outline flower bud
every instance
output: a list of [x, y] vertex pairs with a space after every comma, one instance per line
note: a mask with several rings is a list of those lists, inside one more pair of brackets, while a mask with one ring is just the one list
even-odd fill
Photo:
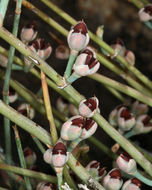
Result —
[[133, 115], [129, 110], [128, 108], [124, 106], [125, 107], [121, 107], [118, 111], [117, 116], [117, 120], [119, 128], [123, 131], [127, 131], [131, 129], [135, 124], [135, 119]]
[[31, 148], [27, 147], [26, 147], [23, 152], [24, 154], [25, 160], [27, 165], [30, 166], [34, 165], [35, 161], [36, 163], [36, 157], [37, 159], [35, 152], [33, 152]]
[[149, 4], [147, 5], [143, 8], [141, 8], [138, 14], [139, 16], [140, 21], [145, 22], [152, 20], [152, 4]]
[[98, 105], [99, 103], [98, 99], [96, 97], [92, 97], [92, 98], [82, 100], [79, 105], [79, 111], [80, 115], [82, 115], [84, 117], [91, 117], [98, 111], [99, 111]]
[[68, 155], [66, 146], [60, 141], [59, 142], [58, 141], [54, 147], [53, 146], [52, 153], [52, 162], [53, 166], [59, 168], [63, 167], [65, 163], [66, 163], [68, 159]]
[[141, 181], [136, 178], [131, 178], [133, 179], [128, 180], [123, 184], [122, 189], [123, 190], [141, 190], [141, 185], [142, 185]]
[[57, 59], [65, 60], [69, 58], [70, 52], [68, 47], [64, 45], [60, 45], [56, 48], [55, 53], [55, 55]]
[[61, 97], [60, 97], [57, 99], [56, 106], [59, 112], [63, 113], [64, 115], [68, 115], [69, 111], [69, 102], [65, 99]]
[[137, 134], [143, 133], [147, 133], [151, 131], [152, 131], [152, 123], [150, 121], [151, 119], [148, 115], [144, 114], [142, 115], [141, 115], [137, 118], [136, 123], [133, 129], [134, 133]]
[[23, 42], [24, 43], [28, 43], [32, 41], [36, 38], [38, 32], [37, 31], [37, 26], [35, 21], [32, 22], [28, 24], [22, 28], [20, 37]]
[[100, 162], [99, 162], [95, 160], [91, 161], [86, 167], [87, 172], [88, 171], [91, 176], [97, 180], [101, 180], [101, 179], [106, 173], [105, 166], [104, 168], [100, 168]]
[[17, 112], [19, 112], [23, 115], [30, 118], [31, 119], [33, 119], [35, 115], [35, 111], [34, 110], [29, 104], [24, 103], [20, 105], [17, 110], [19, 111]]
[[69, 111], [72, 117], [73, 116], [80, 114], [79, 113], [77, 108], [72, 104], [70, 104], [69, 107]]
[[125, 48], [124, 44], [122, 40], [118, 38], [115, 43], [116, 44], [112, 44], [111, 47], [115, 52], [116, 56], [118, 54], [122, 56], [124, 56], [125, 50], [126, 52], [126, 46]]
[[86, 139], [93, 135], [94, 134], [96, 130], [98, 125], [97, 124], [95, 121], [89, 118], [86, 118], [85, 124], [84, 124], [82, 128], [82, 132], [80, 136], [81, 139]]
[[29, 47], [33, 52], [37, 53], [38, 56], [44, 60], [46, 60], [50, 55], [52, 51], [52, 47], [51, 47], [50, 43], [46, 43], [44, 40], [44, 39], [39, 38], [35, 40]]
[[44, 161], [49, 164], [52, 164], [52, 148], [50, 148], [46, 150], [43, 156]]
[[129, 154], [125, 152], [123, 152], [123, 153], [119, 155], [116, 161], [117, 165], [122, 171], [126, 173], [131, 174], [135, 173], [137, 169], [136, 165], [136, 161], [135, 160], [131, 158]]
[[18, 95], [14, 90], [14, 89], [10, 87], [9, 89], [9, 93], [8, 100], [9, 98], [9, 103], [13, 103], [17, 100], [18, 96]]
[[121, 177], [121, 175], [119, 169], [115, 168], [113, 169], [104, 177], [103, 181], [103, 185], [106, 189], [107, 190], [119, 190], [121, 187], [123, 183], [123, 181]]
[[69, 33], [67, 39], [69, 46], [71, 50], [80, 51], [86, 47], [89, 42], [89, 37], [86, 24], [82, 21], [78, 22], [74, 27], [73, 26]]
[[61, 132], [61, 138], [64, 140], [68, 140], [66, 141], [73, 140], [74, 140], [78, 138], [78, 136], [79, 138], [82, 132], [82, 128], [85, 123], [85, 119], [82, 116], [78, 115], [76, 116], [74, 116], [67, 121], [62, 125]]
[[94, 56], [92, 52], [90, 50], [86, 49], [85, 51], [78, 56], [73, 67], [74, 72], [79, 76], [85, 76], [94, 74], [99, 69], [100, 65], [99, 61], [95, 58], [92, 56]]
[[137, 116], [142, 115], [147, 113], [149, 109], [147, 104], [145, 104], [136, 100], [132, 105], [131, 107], [132, 111], [133, 114]]
[[129, 50], [126, 50], [124, 53], [124, 57], [127, 62], [131, 65], [134, 66], [135, 64], [135, 56], [133, 52]]
[[0, 66], [7, 68], [5, 67], [7, 67], [8, 59], [7, 57], [2, 54], [0, 54]]
[[88, 46], [82, 50], [81, 53], [85, 53], [95, 58], [97, 57], [96, 54], [95, 49], [93, 47], [89, 46]]
[[36, 188], [36, 190], [57, 190], [56, 186], [53, 184], [49, 182], [42, 182], [38, 183], [38, 184]]

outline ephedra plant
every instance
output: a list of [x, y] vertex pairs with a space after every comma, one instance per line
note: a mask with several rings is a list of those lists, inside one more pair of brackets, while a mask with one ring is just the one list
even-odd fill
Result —
[[[0, 170], [1, 174], [0, 189], [31, 189], [42, 190], [46, 189], [55, 190], [99, 189], [100, 190], [139, 190], [145, 187], [151, 188], [152, 184], [152, 154], [130, 140], [131, 136], [142, 135], [146, 138], [147, 133], [150, 133], [152, 129], [152, 122], [150, 114], [150, 108], [152, 105], [152, 81], [140, 71], [136, 67], [135, 54], [126, 48], [123, 42], [119, 38], [113, 45], [108, 45], [104, 40], [104, 26], [99, 26], [95, 34], [89, 30], [84, 20], [77, 21], [63, 11], [49, 0], [40, 0], [46, 6], [73, 26], [70, 28], [66, 29], [46, 14], [29, 2], [24, 0], [17, 0], [13, 2], [16, 6], [14, 13], [14, 20], [12, 32], [8, 31], [7, 26], [3, 25], [4, 19], [7, 15], [8, 0], [1, 0], [0, 5], [0, 37], [11, 46], [8, 50], [0, 45], [0, 77], [3, 82], [2, 98], [0, 101], [0, 112], [4, 119], [3, 125], [4, 131], [5, 146], [1, 148], [0, 159]], [[55, 70], [47, 62], [53, 50], [51, 44], [45, 39], [41, 38], [38, 27], [38, 22], [31, 20], [20, 29], [20, 19], [24, 14], [24, 10], [23, 6], [31, 11], [44, 21], [47, 26], [48, 24], [68, 39], [66, 44], [54, 34], [51, 33], [51, 37], [56, 40], [59, 45], [56, 49], [54, 61], [57, 59], [68, 61], [62, 76]], [[105, 119], [102, 115], [104, 112], [100, 98], [95, 93], [89, 97], [85, 97], [77, 91], [77, 85], [81, 87], [81, 79], [87, 77], [101, 84], [119, 100], [120, 104], [109, 113], [109, 117]], [[140, 1], [136, 0], [131, 2], [140, 9], [138, 14], [140, 19], [150, 31], [152, 28], [152, 5], [145, 0]], [[28, 89], [25, 85], [12, 77], [11, 73], [15, 73], [16, 79], [20, 76], [26, 76], [25, 81], [29, 81], [28, 76], [32, 75], [32, 78], [37, 81], [40, 80], [39, 89], [36, 94], [30, 81], [33, 90]], [[111, 148], [101, 139], [94, 136], [97, 130], [100, 137], [101, 127], [115, 142]], [[127, 83], [122, 83], [105, 76], [103, 70], [98, 68], [103, 65], [123, 79]], [[23, 142], [19, 128], [23, 129], [23, 134], [27, 134], [31, 141], [39, 151], [39, 155], [30, 147], [28, 142]], [[33, 121], [39, 112], [43, 117], [43, 122], [47, 121], [50, 131]], [[42, 164], [47, 165], [50, 174], [36, 170], [36, 162], [41, 159]], [[101, 152], [105, 155], [97, 161], [95, 155], [89, 155], [89, 149], [98, 149], [98, 156]], [[15, 140], [18, 159], [17, 163], [12, 150], [12, 135]], [[104, 157], [110, 157], [112, 169], [105, 165], [101, 166], [104, 162]], [[60, 96], [58, 99], [52, 96], [52, 91], [56, 91]], [[90, 45], [91, 40], [95, 42], [99, 47], [96, 49]], [[86, 83], [85, 87], [91, 91], [90, 84]], [[134, 101], [127, 101], [131, 97]], [[54, 106], [54, 99], [56, 102], [56, 109]], [[12, 104], [15, 100], [18, 104]], [[90, 146], [86, 143], [91, 142]], [[75, 84], [75, 88], [71, 85]]]

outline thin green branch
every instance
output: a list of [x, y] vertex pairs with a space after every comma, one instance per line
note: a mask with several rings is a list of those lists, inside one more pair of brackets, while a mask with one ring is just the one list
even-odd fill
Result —
[[122, 102], [124, 103], [126, 100], [124, 96], [123, 98], [123, 95], [119, 92], [117, 92], [119, 91], [115, 89], [105, 85], [103, 86], [110, 92], [118, 99]]
[[45, 181], [51, 182], [53, 183], [57, 183], [57, 181], [56, 177], [42, 173], [43, 172], [36, 172], [28, 169], [24, 169], [19, 167], [14, 166], [10, 166], [6, 164], [1, 164], [0, 162], [0, 170], [4, 170], [16, 173], [22, 175], [30, 177], [39, 179]]
[[[17, 127], [15, 126], [17, 125], [13, 126], [15, 137], [17, 148], [18, 153], [20, 162], [22, 168], [26, 169], [26, 164], [24, 156], [22, 147], [20, 138]], [[25, 183], [27, 190], [32, 190], [32, 187], [30, 182], [29, 177], [24, 176]]]
[[149, 97], [130, 87], [126, 85], [120, 83], [109, 78], [104, 76], [97, 73], [95, 74], [94, 74], [90, 76], [89, 77], [101, 83], [103, 83], [103, 84], [118, 90], [119, 91], [128, 95], [129, 96], [130, 96], [136, 99], [149, 105], [150, 106], [152, 106], [152, 98]]
[[3, 23], [7, 9], [9, 1], [10, 0], [1, 0], [0, 3], [0, 28], [3, 24]]
[[[138, 70], [133, 66], [128, 63], [123, 57], [118, 54], [116, 57], [117, 60], [125, 66], [127, 70], [131, 71], [134, 75], [148, 87], [151, 89], [152, 89], [152, 82]], [[74, 25], [78, 22], [70, 16], [71, 15], [66, 14], [63, 10], [59, 8], [50, 1], [46, 0], [40, 0], [44, 3], [52, 10], [58, 14], [61, 17], [71, 24]], [[89, 35], [92, 40], [101, 47], [107, 51], [110, 55], [114, 55], [115, 53], [113, 49], [107, 44], [102, 40], [90, 31], [89, 30]], [[23, 0], [23, 5], [25, 1], [27, 4], [28, 2], [24, 0]], [[58, 27], [57, 26], [56, 29], [60, 32], [62, 31], [58, 30]], [[138, 1], [138, 4], [142, 4], [140, 3], [142, 2]], [[137, 1], [138, 0], [131, 0], [133, 1]], [[142, 6], [143, 8], [143, 3]]]
[[[3, 99], [6, 104], [9, 104], [9, 98], [8, 100], [9, 92], [9, 85], [11, 73], [12, 64], [15, 51], [15, 48], [12, 46], [10, 46], [8, 57], [8, 61], [6, 70], [5, 75], [5, 77], [3, 89]], [[10, 121], [6, 118], [4, 118], [4, 127], [5, 141], [6, 159], [7, 163], [11, 164], [11, 138], [10, 125]], [[19, 23], [20, 17], [21, 8], [22, 4], [22, 0], [18, 0], [16, 3], [15, 15], [14, 20], [12, 33], [15, 37], [17, 36]]]

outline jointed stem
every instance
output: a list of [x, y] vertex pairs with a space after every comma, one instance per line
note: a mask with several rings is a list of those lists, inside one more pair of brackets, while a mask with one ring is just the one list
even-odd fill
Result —
[[[9, 85], [11, 73], [11, 69], [14, 55], [15, 51], [15, 48], [12, 46], [10, 46], [10, 48], [8, 58], [8, 62], [6, 70], [4, 83], [3, 92], [3, 99], [6, 104], [9, 104], [8, 95], [9, 97]], [[4, 118], [4, 122], [5, 136], [6, 156], [6, 159], [9, 164], [11, 163], [11, 143], [10, 126], [10, 121], [6, 118]], [[20, 14], [21, 10], [22, 0], [18, 0], [16, 3], [15, 18], [14, 16], [13, 30], [12, 32], [14, 36], [17, 36], [19, 23], [20, 18]], [[3, 8], [3, 6], [1, 5], [2, 7], [0, 8]], [[7, 0], [6, 1], [7, 3]]]
[[[17, 127], [15, 126], [17, 125], [13, 126], [13, 128], [14, 130], [16, 143], [19, 157], [21, 166], [22, 166], [22, 168], [26, 169], [26, 164], [24, 156], [22, 147], [20, 138]], [[32, 190], [32, 187], [30, 181], [28, 177], [24, 177], [25, 183], [27, 190]]]

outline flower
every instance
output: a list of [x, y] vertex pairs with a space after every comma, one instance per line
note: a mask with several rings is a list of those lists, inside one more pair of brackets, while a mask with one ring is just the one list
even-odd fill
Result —
[[64, 115], [68, 115], [69, 111], [69, 102], [65, 99], [61, 97], [60, 96], [57, 100], [56, 105], [57, 108], [60, 113], [64, 113]]
[[46, 60], [50, 55], [52, 51], [52, 47], [51, 47], [50, 43], [46, 43], [44, 40], [44, 39], [39, 38], [35, 40], [29, 47], [33, 52], [37, 53], [38, 56], [44, 60]]
[[69, 58], [69, 56], [70, 52], [68, 47], [64, 45], [60, 45], [56, 48], [55, 53], [55, 55], [57, 59], [61, 59], [64, 60]]
[[124, 56], [125, 50], [126, 52], [126, 46], [125, 48], [124, 44], [122, 40], [118, 38], [115, 43], [111, 45], [111, 48], [115, 51], [115, 55], [112, 56], [116, 56], [118, 54], [122, 56]]
[[59, 168], [63, 167], [65, 163], [66, 163], [68, 159], [68, 155], [66, 146], [60, 141], [59, 140], [53, 148], [52, 151], [52, 164], [53, 166], [58, 168], [59, 166]]
[[95, 160], [91, 161], [86, 167], [87, 172], [88, 171], [91, 176], [97, 180], [101, 180], [102, 178], [106, 173], [105, 166], [104, 168], [100, 168], [100, 162], [99, 162]]
[[24, 154], [25, 159], [26, 163], [29, 167], [33, 165], [34, 165], [35, 161], [36, 163], [36, 157], [37, 159], [35, 152], [33, 152], [31, 148], [27, 147], [26, 147], [23, 152]]
[[55, 185], [49, 182], [42, 182], [38, 183], [38, 184], [36, 188], [36, 190], [56, 190], [57, 189]]
[[121, 177], [121, 175], [119, 169], [115, 168], [113, 169], [104, 177], [103, 181], [103, 185], [106, 189], [107, 190], [119, 190], [121, 187], [123, 183], [123, 181]]
[[151, 131], [152, 131], [152, 123], [150, 122], [151, 118], [152, 117], [150, 117], [146, 114], [142, 114], [144, 115], [141, 115], [137, 118], [136, 123], [133, 129], [134, 133], [137, 134], [143, 133], [147, 133]]
[[83, 49], [88, 45], [89, 41], [89, 37], [86, 24], [82, 21], [78, 22], [74, 27], [73, 26], [69, 33], [67, 39], [70, 49], [73, 50], [77, 51], [77, 52], [82, 50]]
[[23, 27], [21, 31], [20, 37], [23, 42], [24, 43], [28, 43], [32, 41], [36, 38], [38, 32], [37, 31], [37, 25], [35, 21], [32, 21], [32, 22]]
[[9, 93], [8, 100], [9, 98], [9, 103], [14, 103], [17, 99], [18, 98], [18, 94], [16, 92], [13, 88], [9, 87]]
[[93, 52], [88, 49], [87, 49], [83, 51], [77, 58], [73, 67], [74, 72], [79, 76], [85, 76], [94, 74], [99, 69], [100, 65], [99, 61], [95, 58]]
[[129, 50], [127, 50], [124, 52], [124, 57], [125, 59], [130, 65], [134, 66], [135, 62], [135, 56], [133, 52]]
[[141, 114], [146, 114], [147, 113], [149, 109], [147, 104], [142, 103], [136, 100], [132, 105], [131, 107], [132, 111], [132, 113], [136, 116], [143, 115]]
[[55, 167], [58, 168], [62, 168], [67, 161], [68, 159], [68, 155], [66, 146], [60, 141], [58, 141], [54, 147], [46, 150], [46, 151], [43, 156], [45, 162], [49, 164], [51, 164]]
[[135, 117], [133, 115], [126, 106], [124, 106], [120, 108], [119, 109], [117, 113], [117, 122], [119, 127], [121, 131], [127, 131], [131, 129], [135, 124]]
[[29, 119], [33, 119], [35, 115], [35, 111], [34, 110], [29, 104], [24, 103], [22, 104], [17, 108], [18, 112], [25, 116], [31, 118]]
[[98, 104], [99, 106], [99, 102], [97, 98], [95, 97], [90, 97], [92, 98], [82, 100], [79, 105], [79, 111], [80, 115], [82, 115], [84, 117], [92, 117], [98, 110], [99, 112]]
[[86, 118], [85, 123], [82, 127], [82, 132], [80, 136], [81, 139], [85, 139], [88, 138], [94, 134], [96, 130], [98, 125], [97, 124], [95, 121], [89, 118]]
[[139, 10], [139, 13], [138, 13], [140, 21], [145, 22], [152, 20], [152, 4], [149, 4]]
[[118, 157], [116, 161], [117, 165], [122, 171], [126, 173], [131, 174], [135, 173], [137, 169], [136, 165], [136, 161], [132, 158], [131, 158], [129, 154], [125, 152], [121, 153]]
[[81, 117], [83, 116], [77, 115], [72, 117], [62, 125], [61, 131], [60, 135], [61, 133], [61, 138], [64, 140], [70, 141], [68, 140], [74, 140], [78, 138], [78, 136], [79, 138], [82, 132], [82, 128], [85, 123], [85, 118]]
[[140, 190], [141, 189], [141, 185], [142, 185], [141, 181], [136, 178], [131, 178], [133, 179], [128, 180], [123, 184], [122, 189], [123, 190]]
[[8, 58], [2, 54], [0, 54], [0, 66], [5, 67], [6, 69], [8, 62]]

